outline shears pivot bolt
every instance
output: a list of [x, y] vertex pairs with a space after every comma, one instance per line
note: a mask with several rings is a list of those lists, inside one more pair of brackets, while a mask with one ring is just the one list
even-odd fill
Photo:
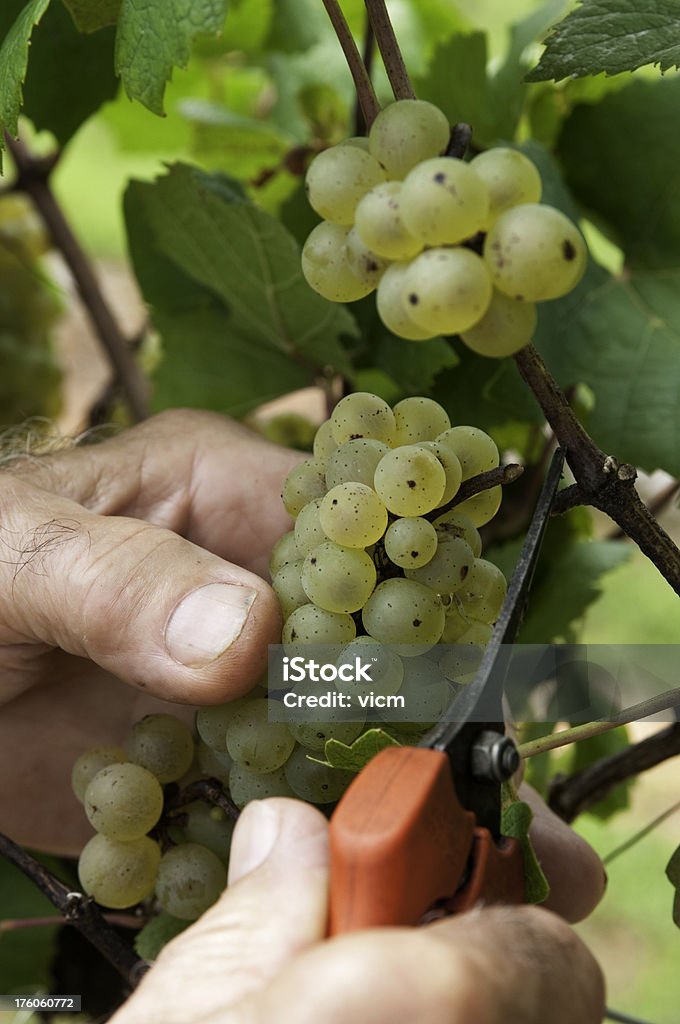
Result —
[[511, 738], [495, 731], [489, 730], [481, 733], [471, 752], [471, 771], [476, 780], [500, 783], [507, 780], [518, 770], [520, 763], [520, 756], [516, 746]]

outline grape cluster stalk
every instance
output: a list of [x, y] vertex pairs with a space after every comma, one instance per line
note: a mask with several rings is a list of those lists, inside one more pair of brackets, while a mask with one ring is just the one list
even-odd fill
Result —
[[451, 130], [444, 113], [429, 102], [403, 98], [382, 109], [373, 121], [368, 137], [354, 137], [315, 156], [305, 178], [310, 205], [324, 220], [311, 231], [302, 251], [302, 270], [310, 286], [330, 301], [353, 302], [376, 290], [376, 307], [383, 324], [397, 336], [416, 342], [443, 335], [459, 335], [467, 346], [481, 355], [499, 358], [512, 355], [529, 343], [536, 327], [536, 303], [558, 298], [572, 290], [583, 276], [588, 254], [580, 231], [563, 213], [541, 202], [542, 184], [539, 172], [530, 159], [517, 150], [500, 147], [481, 153], [469, 162], [446, 154]]

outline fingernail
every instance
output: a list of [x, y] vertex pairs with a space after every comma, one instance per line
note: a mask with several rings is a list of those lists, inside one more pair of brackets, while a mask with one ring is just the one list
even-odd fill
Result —
[[172, 613], [166, 626], [165, 637], [166, 649], [173, 659], [186, 667], [199, 668], [206, 666], [222, 654], [241, 634], [251, 608], [257, 595], [255, 591], [244, 586], [222, 583], [211, 583], [196, 589], [183, 598]]
[[231, 885], [260, 866], [267, 858], [273, 849], [280, 832], [281, 819], [276, 806], [269, 801], [254, 800], [250, 802], [241, 814], [232, 841], [229, 861], [228, 884]]

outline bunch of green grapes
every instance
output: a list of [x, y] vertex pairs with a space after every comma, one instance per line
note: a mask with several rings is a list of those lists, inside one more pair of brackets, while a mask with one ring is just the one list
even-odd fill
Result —
[[58, 412], [60, 374], [54, 358], [50, 341], [50, 331], [61, 310], [54, 291], [45, 274], [41, 260], [48, 248], [48, 240], [40, 219], [27, 198], [22, 195], [11, 193], [0, 198], [0, 361], [3, 371], [0, 387], [0, 419], [7, 424], [35, 415], [51, 416]]
[[398, 100], [378, 113], [367, 138], [352, 138], [319, 154], [309, 167], [305, 183], [310, 204], [324, 219], [307, 238], [302, 254], [302, 270], [310, 286], [327, 299], [339, 302], [353, 302], [376, 290], [378, 316], [395, 335], [417, 342], [439, 335], [457, 334], [476, 353], [494, 357], [509, 356], [530, 342], [536, 326], [536, 303], [561, 297], [576, 287], [586, 267], [586, 243], [576, 226], [556, 208], [540, 204], [542, 185], [538, 169], [522, 152], [507, 148], [490, 149], [469, 162], [444, 155], [450, 140], [449, 122], [439, 108], [423, 100]]
[[[373, 394], [355, 393], [343, 398], [315, 434], [313, 456], [295, 466], [285, 481], [282, 501], [296, 523], [275, 545], [269, 568], [284, 617], [282, 644], [333, 644], [338, 665], [362, 658], [372, 661], [372, 692], [384, 696], [404, 695], [406, 711], [376, 709], [373, 721], [349, 721], [341, 713], [329, 712], [327, 721], [281, 721], [273, 697], [260, 685], [246, 697], [197, 710], [194, 732], [169, 714], [150, 714], [134, 726], [123, 747], [103, 747], [83, 753], [73, 768], [72, 786], [97, 834], [83, 847], [78, 871], [83, 889], [106, 908], [124, 908], [153, 897], [160, 908], [181, 919], [194, 920], [217, 899], [225, 884], [232, 825], [223, 812], [191, 797], [183, 807], [175, 787], [169, 811], [162, 787], [177, 783], [181, 789], [199, 778], [216, 780], [239, 809], [253, 799], [282, 796], [301, 799], [323, 807], [339, 800], [354, 775], [323, 762], [328, 739], [350, 744], [366, 729], [380, 726], [400, 742], [412, 742], [445, 712], [455, 693], [473, 678], [505, 596], [507, 583], [500, 569], [483, 558], [479, 529], [498, 512], [502, 488], [495, 486], [451, 506], [463, 481], [499, 466], [499, 451], [490, 436], [472, 426], [452, 426], [445, 409], [429, 398], [406, 398], [393, 408]], [[337, 689], [350, 695], [366, 685], [338, 681]]]

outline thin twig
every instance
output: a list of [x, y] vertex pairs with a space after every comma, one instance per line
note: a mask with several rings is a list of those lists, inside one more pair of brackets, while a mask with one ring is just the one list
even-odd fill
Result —
[[674, 590], [680, 595], [680, 551], [641, 500], [635, 488], [636, 469], [628, 464], [619, 464], [617, 460], [601, 451], [577, 419], [566, 398], [534, 347], [530, 344], [514, 356], [520, 373], [533, 392], [560, 444], [567, 451], [567, 460], [576, 480], [575, 488], [567, 488], [558, 506], [559, 511], [577, 504], [589, 504], [606, 513], [655, 565]]
[[636, 704], [608, 717], [568, 728], [527, 742], [519, 746], [520, 757], [526, 758], [597, 736], [626, 724], [646, 718], [658, 713], [680, 706], [680, 688], [676, 688]]
[[[364, 36], [362, 51], [362, 62], [370, 81], [371, 80], [375, 51], [375, 38], [370, 21], [366, 16]], [[368, 129], [359, 96], [357, 95], [355, 102], [354, 119], [354, 135], [357, 136], [367, 135]]]
[[131, 987], [135, 987], [147, 969], [146, 965], [107, 922], [93, 900], [81, 893], [72, 891], [46, 868], [4, 834], [0, 833], [0, 853], [30, 879], [63, 915], [66, 922], [73, 925], [119, 972]]
[[521, 477], [524, 472], [524, 467], [518, 464], [511, 463], [471, 477], [463, 482], [454, 497], [447, 503], [424, 515], [428, 519], [433, 520], [459, 505], [463, 502], [485, 490], [498, 486], [511, 484]]
[[369, 128], [380, 110], [380, 106], [370, 78], [340, 6], [337, 0], [322, 0], [341, 46], [355, 85], [356, 94], [362, 110], [366, 127]]
[[378, 47], [380, 51], [389, 81], [396, 99], [415, 99], [415, 94], [393, 28], [386, 5], [385, 0], [365, 0], [366, 7]]
[[657, 816], [642, 829], [637, 832], [602, 858], [603, 865], [607, 865], [611, 863], [621, 855], [630, 849], [652, 832], [661, 824], [680, 809], [680, 800]]
[[548, 802], [551, 809], [569, 823], [582, 812], [605, 797], [617, 785], [648, 770], [665, 761], [680, 754], [680, 723], [675, 723], [643, 740], [629, 746], [615, 754], [600, 759], [578, 772], [568, 777], [558, 776], [550, 782]]
[[197, 780], [187, 785], [184, 789], [173, 792], [168, 789], [164, 807], [164, 814], [177, 810], [197, 800], [204, 800], [222, 809], [233, 822], [238, 820], [240, 812], [237, 806], [225, 792], [219, 780], [212, 778]]
[[54, 245], [61, 253], [70, 271], [83, 304], [101, 343], [106, 351], [132, 417], [138, 422], [148, 416], [148, 387], [143, 375], [135, 361], [128, 342], [121, 330], [102, 292], [91, 265], [73, 232], [49, 185], [50, 165], [32, 155], [24, 144], [6, 135], [7, 146], [12, 155], [17, 171], [17, 179], [13, 189], [25, 192], [32, 200], [50, 232]]

